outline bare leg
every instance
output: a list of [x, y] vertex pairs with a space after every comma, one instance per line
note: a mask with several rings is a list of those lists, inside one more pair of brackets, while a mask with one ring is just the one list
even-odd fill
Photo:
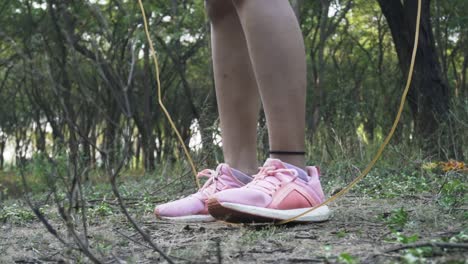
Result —
[[[244, 31], [253, 67], [259, 88], [267, 120], [269, 135], [270, 150], [293, 151], [305, 151], [305, 110], [306, 88], [306, 72], [305, 51], [303, 39], [297, 20], [291, 7], [287, 0], [233, 0]], [[303, 155], [274, 155], [272, 156], [302, 168], [306, 165]]]
[[223, 142], [224, 161], [233, 167], [250, 175], [256, 174], [258, 169], [256, 147], [257, 122], [260, 102], [256, 80], [252, 68], [245, 38], [238, 16], [231, 0], [206, 0], [208, 13], [212, 24], [212, 47], [216, 93], [221, 124], [221, 130]]

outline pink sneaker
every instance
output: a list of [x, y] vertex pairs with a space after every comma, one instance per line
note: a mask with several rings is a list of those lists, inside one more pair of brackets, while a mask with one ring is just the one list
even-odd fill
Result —
[[[208, 200], [208, 205], [209, 213], [217, 219], [232, 222], [275, 222], [292, 218], [318, 205], [324, 201], [324, 196], [319, 179], [319, 169], [316, 167], [307, 167], [307, 174], [302, 170], [289, 164], [284, 163], [277, 159], [268, 159], [255, 177], [253, 181], [241, 188], [228, 190], [217, 193]], [[298, 219], [294, 222], [319, 222], [328, 220], [332, 214], [327, 206], [323, 206]]]
[[197, 177], [208, 177], [208, 180], [198, 192], [187, 197], [174, 201], [159, 205], [156, 207], [154, 212], [157, 218], [175, 221], [198, 222], [208, 222], [216, 220], [208, 213], [207, 204], [207, 199], [219, 191], [241, 187], [253, 179], [241, 172], [231, 168], [226, 164], [220, 164], [214, 172], [214, 170], [206, 169], [198, 173]]

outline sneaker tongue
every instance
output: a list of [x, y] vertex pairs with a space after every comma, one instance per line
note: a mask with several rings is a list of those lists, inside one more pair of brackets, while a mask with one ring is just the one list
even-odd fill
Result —
[[[265, 163], [264, 166], [273, 166], [277, 168], [278, 169], [293, 169], [297, 171], [298, 175], [299, 178], [306, 182], [308, 182], [309, 178], [304, 170], [299, 168], [295, 166], [281, 161], [282, 160], [277, 159], [273, 159], [269, 158]], [[286, 173], [284, 173], [290, 175], [292, 174]]]
[[277, 159], [268, 158], [264, 164], [264, 167], [274, 166], [275, 168], [280, 169], [284, 169], [288, 168], [286, 166], [281, 160]]
[[287, 168], [296, 170], [298, 173], [298, 177], [303, 180], [303, 181], [308, 182], [310, 177], [307, 174], [304, 170], [297, 167], [293, 165], [289, 164], [286, 163]]
[[[264, 165], [264, 167], [274, 167], [277, 169], [288, 169], [287, 164], [278, 159], [274, 159], [271, 158], [267, 159]], [[283, 178], [283, 180], [287, 179], [291, 176], [293, 176], [293, 173], [286, 171], [282, 172], [281, 175], [285, 175], [281, 178]], [[269, 181], [279, 181], [279, 179], [274, 179], [277, 177], [266, 177], [269, 178]], [[286, 176], [286, 178], [283, 177]], [[276, 176], [278, 176], [277, 174]]]
[[222, 174], [230, 174], [230, 169], [228, 165], [223, 163], [221, 164], [219, 164], [216, 169], [216, 171], [222, 172], [220, 173]]
[[252, 177], [249, 176], [238, 170], [231, 168], [229, 165], [225, 164], [222, 164], [218, 165], [218, 170], [219, 170], [221, 175], [227, 175], [234, 178], [244, 184], [246, 184], [252, 181]]
[[228, 180], [233, 178], [233, 172], [229, 165], [225, 164], [219, 164], [216, 170], [219, 174], [218, 176], [220, 180]]

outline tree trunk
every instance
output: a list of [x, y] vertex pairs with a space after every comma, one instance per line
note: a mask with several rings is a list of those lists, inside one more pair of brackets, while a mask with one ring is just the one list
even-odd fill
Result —
[[134, 153], [135, 159], [135, 164], [134, 169], [138, 169], [140, 165], [140, 159], [141, 141], [141, 137], [137, 137], [136, 139], [135, 154]]
[[150, 52], [147, 44], [144, 48], [144, 73], [143, 90], [142, 105], [143, 103], [142, 129], [141, 133], [143, 144], [142, 144], [144, 163], [144, 167], [146, 171], [150, 172], [154, 171], [155, 167], [155, 138], [153, 135], [153, 125], [154, 120], [152, 114], [152, 110], [153, 106], [152, 102], [153, 98], [152, 93], [151, 77], [150, 56]]
[[44, 130], [41, 124], [41, 117], [39, 113], [41, 112], [37, 111], [36, 112], [34, 118], [35, 118], [36, 126], [35, 131], [36, 143], [36, 147], [37, 151], [44, 153], [45, 153], [46, 149], [46, 136], [45, 127]]
[[311, 118], [308, 120], [309, 126], [314, 133], [317, 130], [321, 115], [321, 105], [325, 99], [324, 84], [324, 80], [323, 75], [325, 66], [324, 55], [325, 43], [328, 37], [327, 30], [328, 16], [328, 12], [330, 4], [330, 1], [321, 1], [321, 12], [319, 22], [319, 39], [315, 52], [314, 50], [310, 52], [311, 60], [313, 64], [313, 79], [315, 92], [314, 94], [315, 96], [312, 108], [312, 113]]
[[3, 137], [1, 138], [0, 139], [0, 170], [3, 170], [4, 168], [4, 153], [6, 145], [6, 141]]
[[[415, 125], [415, 133], [422, 139], [431, 139], [439, 126], [439, 122], [444, 119], [444, 115], [449, 111], [449, 97], [448, 86], [442, 76], [431, 25], [430, 18], [430, 0], [422, 0], [422, 15], [419, 44], [416, 60], [412, 85], [411, 89], [408, 95], [408, 101], [412, 114]], [[407, 0], [403, 2], [391, 0], [377, 0], [386, 18], [390, 28], [395, 46], [399, 61], [400, 68], [404, 76], [408, 74], [413, 46], [417, 9], [417, 0]]]
[[461, 72], [461, 82], [460, 86], [459, 91], [457, 94], [457, 96], [464, 98], [468, 97], [467, 80], [466, 80], [467, 75], [468, 61], [468, 51], [466, 54], [465, 52], [464, 60]]

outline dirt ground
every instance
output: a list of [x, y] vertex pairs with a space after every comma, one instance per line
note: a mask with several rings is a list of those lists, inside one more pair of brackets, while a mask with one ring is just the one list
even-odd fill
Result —
[[[280, 226], [250, 225], [235, 225], [219, 222], [206, 224], [190, 223], [172, 223], [156, 220], [149, 212], [136, 219], [152, 237], [155, 243], [177, 263], [393, 263], [397, 262], [410, 263], [467, 263], [468, 253], [466, 249], [454, 248], [420, 248], [418, 252], [399, 249], [401, 239], [414, 235], [418, 236], [416, 243], [445, 240], [466, 231], [467, 225], [463, 221], [463, 212], [446, 212], [436, 206], [433, 198], [428, 196], [408, 197], [386, 200], [346, 196], [332, 206], [334, 213], [332, 220], [323, 223]], [[85, 257], [66, 248], [44, 229], [38, 220], [22, 224], [2, 223], [0, 235], [0, 263], [85, 263], [90, 262]], [[122, 214], [115, 214], [110, 217], [90, 219], [89, 238], [92, 244], [91, 249], [106, 263], [154, 263], [165, 262], [158, 254], [145, 244], [137, 232], [133, 230]], [[393, 211], [402, 207], [406, 210], [409, 219], [399, 238], [391, 231], [385, 218], [390, 216]], [[418, 256], [422, 249], [430, 250], [430, 254], [423, 257]], [[60, 232], [64, 232], [64, 228], [57, 220], [56, 225]]]

